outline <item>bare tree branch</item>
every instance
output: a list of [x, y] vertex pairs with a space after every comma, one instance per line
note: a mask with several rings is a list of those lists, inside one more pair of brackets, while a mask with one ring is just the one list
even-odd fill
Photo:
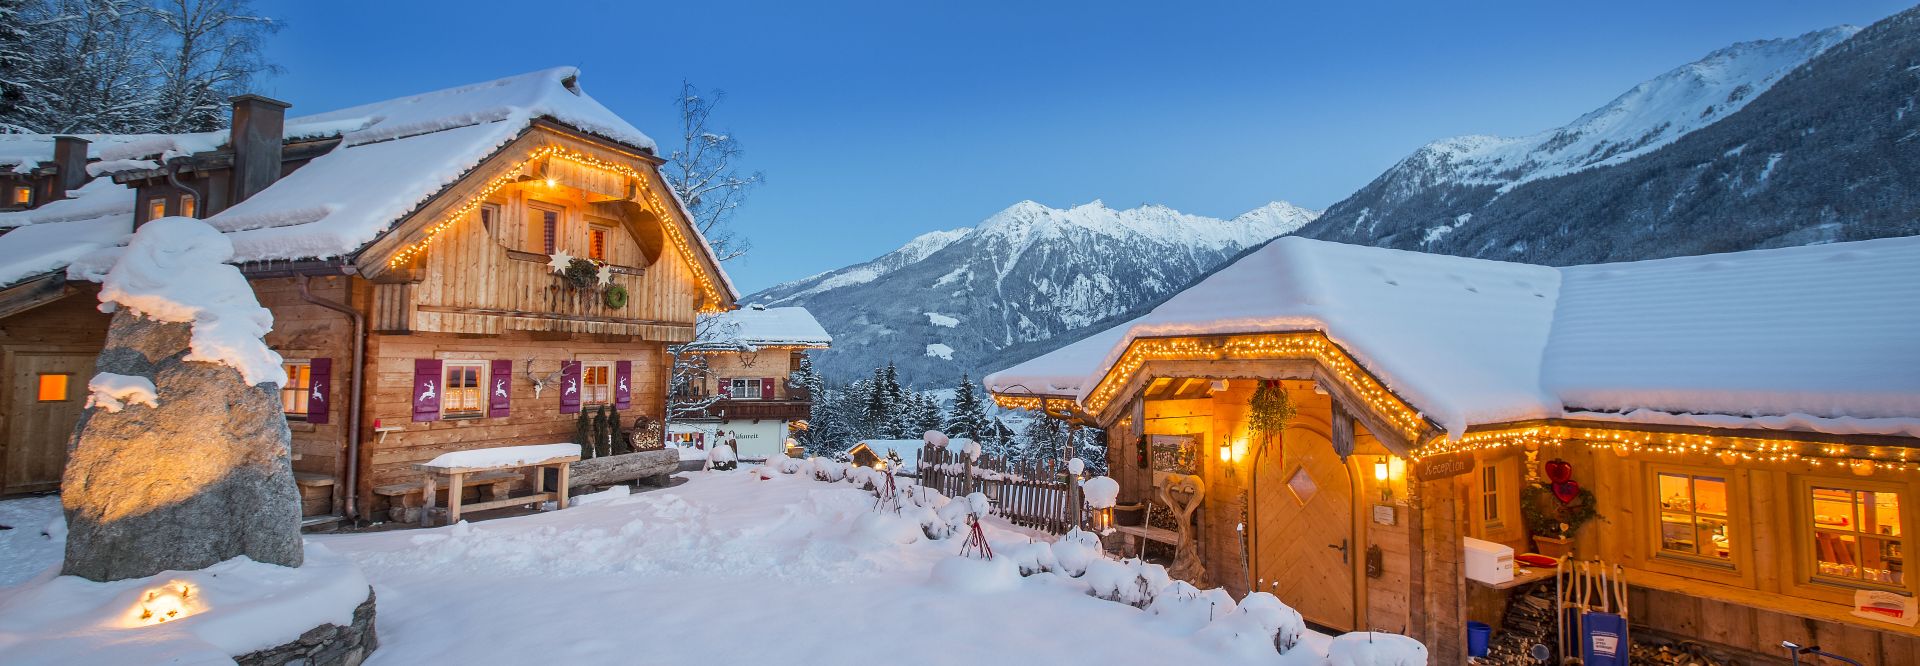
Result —
[[751, 245], [730, 228], [731, 219], [753, 188], [763, 182], [764, 176], [760, 171], [744, 174], [735, 166], [745, 152], [730, 132], [713, 129], [712, 112], [725, 97], [724, 91], [715, 90], [705, 96], [692, 83], [684, 82], [677, 104], [681, 118], [681, 145], [668, 154], [664, 172], [669, 183], [682, 198], [695, 225], [706, 238], [721, 262], [737, 258], [750, 249]]

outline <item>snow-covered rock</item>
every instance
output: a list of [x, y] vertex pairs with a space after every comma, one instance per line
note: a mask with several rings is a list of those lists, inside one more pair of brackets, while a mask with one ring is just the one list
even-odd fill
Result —
[[157, 393], [152, 380], [142, 377], [103, 372], [96, 374], [89, 382], [88, 387], [91, 394], [85, 406], [98, 407], [110, 413], [116, 413], [129, 405], [144, 405], [148, 407], [158, 407]]

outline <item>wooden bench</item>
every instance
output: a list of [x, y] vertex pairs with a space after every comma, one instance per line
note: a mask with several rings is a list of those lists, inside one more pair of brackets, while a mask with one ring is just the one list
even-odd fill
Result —
[[[431, 525], [440, 475], [448, 478], [448, 524], [458, 523], [463, 510], [479, 510], [555, 501], [558, 508], [567, 509], [570, 464], [581, 459], [579, 444], [555, 444], [511, 446], [464, 450], [443, 454], [432, 461], [413, 465], [414, 469], [424, 472], [420, 521], [423, 527]], [[515, 478], [529, 472], [534, 493], [520, 497], [498, 497], [463, 506], [462, 487], [471, 480], [485, 475], [503, 473]], [[552, 491], [545, 490], [545, 469], [555, 469], [558, 487]]]
[[[433, 506], [424, 499], [428, 479], [424, 479], [378, 486], [373, 489], [374, 494], [389, 498], [389, 519], [398, 522], [425, 522], [422, 511]], [[473, 486], [479, 488], [478, 497], [482, 502], [495, 502], [509, 498], [510, 485], [524, 476], [516, 471], [502, 470], [467, 475], [462, 486]], [[452, 492], [452, 487], [436, 485], [436, 492]], [[450, 506], [454, 503], [449, 499]]]
[[324, 516], [333, 513], [333, 488], [335, 481], [333, 477], [326, 474], [307, 472], [294, 472], [293, 476], [301, 499], [302, 517]]

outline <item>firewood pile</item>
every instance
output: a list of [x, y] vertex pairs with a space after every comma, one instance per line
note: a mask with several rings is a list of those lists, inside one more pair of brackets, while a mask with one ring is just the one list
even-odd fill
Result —
[[1774, 663], [1770, 661], [1754, 661], [1742, 658], [1724, 650], [1717, 649], [1691, 641], [1676, 641], [1666, 639], [1636, 628], [1634, 634], [1634, 641], [1630, 648], [1630, 662], [1635, 665], [1674, 666], [1753, 666]]
[[1545, 662], [1534, 659], [1534, 646], [1544, 647], [1550, 654], [1553, 649], [1555, 628], [1554, 609], [1556, 603], [1551, 582], [1532, 584], [1522, 592], [1516, 592], [1509, 603], [1503, 622], [1503, 630], [1489, 643], [1487, 656], [1478, 663], [1498, 665], [1528, 665], [1553, 662], [1552, 656]]

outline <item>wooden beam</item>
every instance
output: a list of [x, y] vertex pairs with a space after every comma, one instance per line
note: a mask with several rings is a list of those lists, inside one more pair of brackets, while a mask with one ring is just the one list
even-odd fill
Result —
[[78, 289], [68, 284], [63, 272], [52, 272], [0, 290], [0, 318], [9, 317], [62, 299], [70, 295], [80, 293]]

